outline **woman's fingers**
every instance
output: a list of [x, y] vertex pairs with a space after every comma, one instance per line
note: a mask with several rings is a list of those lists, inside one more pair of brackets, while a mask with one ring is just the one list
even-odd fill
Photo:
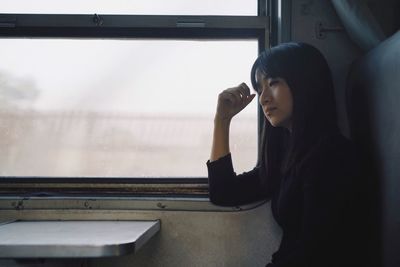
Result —
[[239, 86], [227, 89], [223, 92], [226, 92], [232, 94], [235, 98], [238, 104], [242, 104], [246, 102], [245, 100], [247, 99], [250, 94], [250, 90], [246, 84], [244, 83], [243, 83], [239, 85]]
[[237, 89], [240, 93], [241, 97], [241, 102], [243, 106], [243, 108], [245, 107], [254, 99], [255, 95], [256, 94], [250, 94], [250, 90], [248, 86], [244, 83], [241, 83], [237, 88]]
[[238, 99], [236, 95], [230, 92], [223, 92], [221, 96], [223, 100], [224, 99], [225, 99], [232, 103], [233, 105], [237, 103]]
[[239, 90], [235, 87], [234, 88], [230, 88], [233, 90], [228, 89], [228, 93], [233, 94], [236, 99], [237, 102], [235, 103], [241, 103], [242, 101], [242, 96]]
[[219, 95], [219, 99], [225, 101], [229, 101], [233, 106], [238, 100], [238, 99], [236, 95], [230, 92], [225, 90], [226, 91], [221, 92]]
[[219, 101], [217, 111], [220, 117], [225, 118], [231, 118], [245, 108], [254, 98], [256, 94], [250, 94], [250, 90], [244, 82], [237, 87], [229, 88], [225, 90], [219, 94]]
[[237, 105], [242, 102], [241, 96], [240, 93], [234, 90], [230, 90], [234, 88], [229, 88], [231, 89], [224, 90], [220, 95], [221, 99], [225, 100], [225, 99], [230, 101], [233, 106]]
[[244, 83], [242, 83], [238, 86], [238, 90], [242, 93], [241, 94], [245, 96], [249, 96], [250, 94], [250, 90], [248, 86]]
[[248, 96], [245, 101], [246, 104], [244, 105], [246, 106], [255, 98], [256, 94], [252, 94]]

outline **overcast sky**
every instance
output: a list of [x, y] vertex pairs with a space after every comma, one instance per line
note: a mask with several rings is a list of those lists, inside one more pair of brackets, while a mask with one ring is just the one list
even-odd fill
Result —
[[[38, 91], [38, 97], [32, 102], [32, 107], [39, 110], [80, 110], [146, 113], [189, 113], [201, 115], [214, 113], [217, 95], [222, 90], [245, 82], [250, 86], [250, 69], [257, 55], [257, 40], [217, 41], [183, 41], [109, 40], [25, 39], [1, 39], [0, 44], [1, 57], [0, 64], [0, 74], [9, 78], [11, 84], [19, 80], [30, 81]], [[63, 1], [1, 0], [0, 13], [115, 13], [140, 14], [153, 12], [153, 14], [229, 14], [256, 15], [256, 1], [240, 0], [231, 1], [215, 0], [191, 1], [186, 0], [134, 1], [130, 0], [108, 1], [104, 0], [90, 1], [75, 0]], [[256, 105], [254, 100], [253, 105], [246, 109], [246, 113], [255, 115]]]

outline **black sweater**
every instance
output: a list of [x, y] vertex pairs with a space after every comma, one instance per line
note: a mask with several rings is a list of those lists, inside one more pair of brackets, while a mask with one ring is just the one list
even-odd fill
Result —
[[271, 205], [274, 218], [282, 228], [283, 234], [279, 250], [272, 255], [272, 262], [266, 266], [271, 267], [296, 267], [361, 266], [360, 249], [360, 234], [358, 230], [362, 219], [358, 215], [357, 192], [359, 173], [359, 168], [353, 147], [349, 140], [340, 135], [335, 135], [324, 138], [313, 147], [296, 170], [281, 178], [274, 177], [277, 181], [272, 189], [263, 187], [260, 182], [260, 166], [238, 176], [234, 172], [230, 154], [213, 162], [207, 162], [209, 177], [209, 185], [210, 201], [217, 205], [230, 206], [239, 205], [265, 199], [271, 199]]

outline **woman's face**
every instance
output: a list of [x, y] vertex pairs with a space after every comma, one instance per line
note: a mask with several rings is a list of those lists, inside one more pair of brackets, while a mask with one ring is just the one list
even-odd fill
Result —
[[286, 81], [280, 78], [268, 78], [264, 75], [257, 71], [256, 75], [257, 81], [257, 85], [260, 93], [259, 98], [259, 102], [262, 107], [264, 113], [266, 117], [272, 126], [277, 127], [284, 127], [291, 130], [292, 122], [293, 100], [291, 91]]

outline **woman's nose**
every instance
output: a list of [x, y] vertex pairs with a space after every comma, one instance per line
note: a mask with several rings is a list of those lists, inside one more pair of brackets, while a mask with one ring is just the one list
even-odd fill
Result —
[[261, 105], [268, 103], [271, 101], [271, 95], [268, 89], [267, 88], [263, 88], [260, 95], [259, 100], [259, 101]]

